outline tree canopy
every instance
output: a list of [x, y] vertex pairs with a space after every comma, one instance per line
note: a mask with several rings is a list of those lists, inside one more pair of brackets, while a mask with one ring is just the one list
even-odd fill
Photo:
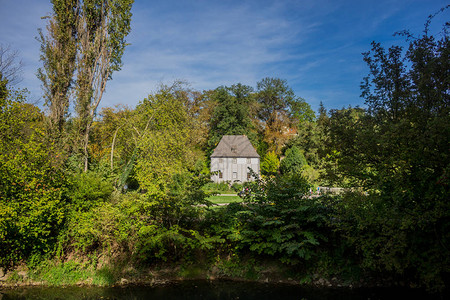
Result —
[[[448, 233], [449, 203], [450, 194], [448, 177], [450, 168], [449, 149], [450, 143], [449, 78], [448, 74], [450, 47], [447, 23], [441, 34], [435, 36], [429, 35], [428, 26], [431, 16], [422, 35], [417, 37], [406, 32], [402, 33], [410, 44], [406, 51], [400, 46], [392, 46], [387, 50], [378, 43], [372, 43], [372, 49], [364, 54], [364, 59], [369, 68], [369, 74], [362, 82], [362, 97], [366, 100], [367, 110], [350, 108], [331, 112], [329, 132], [328, 156], [336, 167], [327, 169], [329, 175], [333, 173], [350, 182], [352, 187], [361, 187], [366, 194], [351, 193], [346, 196], [344, 205], [351, 208], [342, 215], [343, 229], [363, 254], [365, 264], [373, 268], [381, 268], [401, 273], [408, 272], [412, 261], [416, 267], [414, 275], [421, 280], [440, 284], [450, 266], [449, 253], [450, 237]], [[431, 273], [427, 268], [430, 263], [436, 267]]]
[[252, 120], [251, 108], [253, 104], [253, 88], [241, 84], [237, 84], [230, 87], [220, 87], [216, 89], [212, 95], [212, 100], [217, 103], [211, 117], [208, 144], [211, 149], [213, 149], [224, 135], [247, 135], [254, 143], [256, 137], [254, 133], [254, 128]]

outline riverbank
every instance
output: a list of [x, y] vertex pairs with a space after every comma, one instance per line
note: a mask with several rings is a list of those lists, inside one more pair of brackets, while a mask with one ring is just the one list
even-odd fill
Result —
[[404, 287], [415, 287], [404, 282], [396, 281], [391, 278], [377, 278], [369, 275], [363, 278], [353, 278], [315, 273], [307, 273], [298, 268], [278, 263], [272, 260], [257, 262], [253, 259], [248, 259], [244, 261], [238, 261], [231, 259], [218, 259], [213, 263], [206, 263], [194, 264], [190, 263], [168, 264], [160, 264], [152, 266], [136, 266], [122, 261], [115, 265], [109, 264], [99, 264], [95, 266], [90, 262], [85, 261], [45, 262], [33, 269], [29, 268], [25, 265], [21, 265], [15, 269], [6, 273], [0, 272], [0, 288], [12, 288], [32, 286], [53, 287], [82, 286], [96, 286], [100, 287], [138, 285], [162, 285], [187, 280], [223, 280], [293, 285], [314, 288], [366, 288], [399, 286]]

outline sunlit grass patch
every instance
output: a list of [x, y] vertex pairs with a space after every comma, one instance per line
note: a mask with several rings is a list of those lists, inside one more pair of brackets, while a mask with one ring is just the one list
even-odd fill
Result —
[[225, 204], [229, 203], [242, 202], [242, 199], [238, 196], [225, 196], [217, 195], [215, 196], [211, 196], [207, 199], [209, 200], [215, 204]]

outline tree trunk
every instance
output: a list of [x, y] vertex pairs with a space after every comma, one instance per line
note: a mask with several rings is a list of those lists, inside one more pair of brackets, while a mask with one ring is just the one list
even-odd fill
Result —
[[113, 165], [113, 159], [115, 143], [118, 131], [121, 128], [119, 127], [115, 130], [114, 134], [111, 147], [110, 161], [111, 171], [113, 171], [114, 170]]

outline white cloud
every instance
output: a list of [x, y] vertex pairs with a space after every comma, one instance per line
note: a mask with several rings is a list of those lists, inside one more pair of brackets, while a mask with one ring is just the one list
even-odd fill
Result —
[[[442, 6], [442, 0], [432, 0], [424, 2], [420, 0], [383, 0], [372, 2], [353, 0], [340, 1], [326, 0], [311, 1], [307, 0], [224, 0], [220, 1], [212, 0], [181, 1], [173, 0], [155, 0], [151, 1], [135, 1], [133, 8], [132, 31], [127, 40], [132, 44], [127, 47], [123, 60], [124, 65], [122, 70], [113, 74], [113, 80], [108, 83], [101, 106], [109, 106], [121, 103], [135, 105], [162, 82], [167, 83], [179, 79], [187, 80], [198, 90], [209, 89], [240, 82], [244, 84], [255, 86], [257, 81], [267, 76], [287, 79], [294, 91], [316, 107], [321, 99], [325, 103], [362, 103], [358, 97], [359, 83], [364, 66], [360, 53], [369, 49], [371, 40], [392, 41], [392, 33], [401, 29], [415, 28], [414, 24], [422, 25], [427, 16]], [[45, 27], [45, 20], [39, 19], [51, 11], [51, 1], [13, 0], [0, 0], [0, 41], [20, 51], [25, 64], [23, 85], [30, 89], [35, 99], [41, 94], [40, 83], [34, 75], [39, 65], [39, 44], [35, 39], [38, 27]]]
[[[210, 89], [218, 86], [241, 82], [245, 84], [253, 85], [265, 74], [269, 64], [286, 61], [300, 55], [292, 53], [289, 49], [300, 44], [305, 36], [319, 26], [317, 22], [302, 24], [301, 20], [290, 20], [286, 15], [289, 8], [276, 2], [267, 2], [259, 7], [260, 2], [233, 2], [233, 6], [226, 8], [219, 5], [190, 8], [193, 9], [185, 14], [175, 9], [160, 15], [160, 11], [152, 11], [150, 7], [141, 7], [135, 11], [133, 18], [133, 30], [129, 40], [132, 44], [128, 49], [124, 58], [125, 68], [116, 77], [142, 88], [150, 82], [164, 80], [187, 79], [196, 89]], [[111, 93], [105, 96], [111, 102], [119, 102], [115, 98], [118, 93]], [[113, 91], [115, 84], [113, 80], [109, 85]]]

